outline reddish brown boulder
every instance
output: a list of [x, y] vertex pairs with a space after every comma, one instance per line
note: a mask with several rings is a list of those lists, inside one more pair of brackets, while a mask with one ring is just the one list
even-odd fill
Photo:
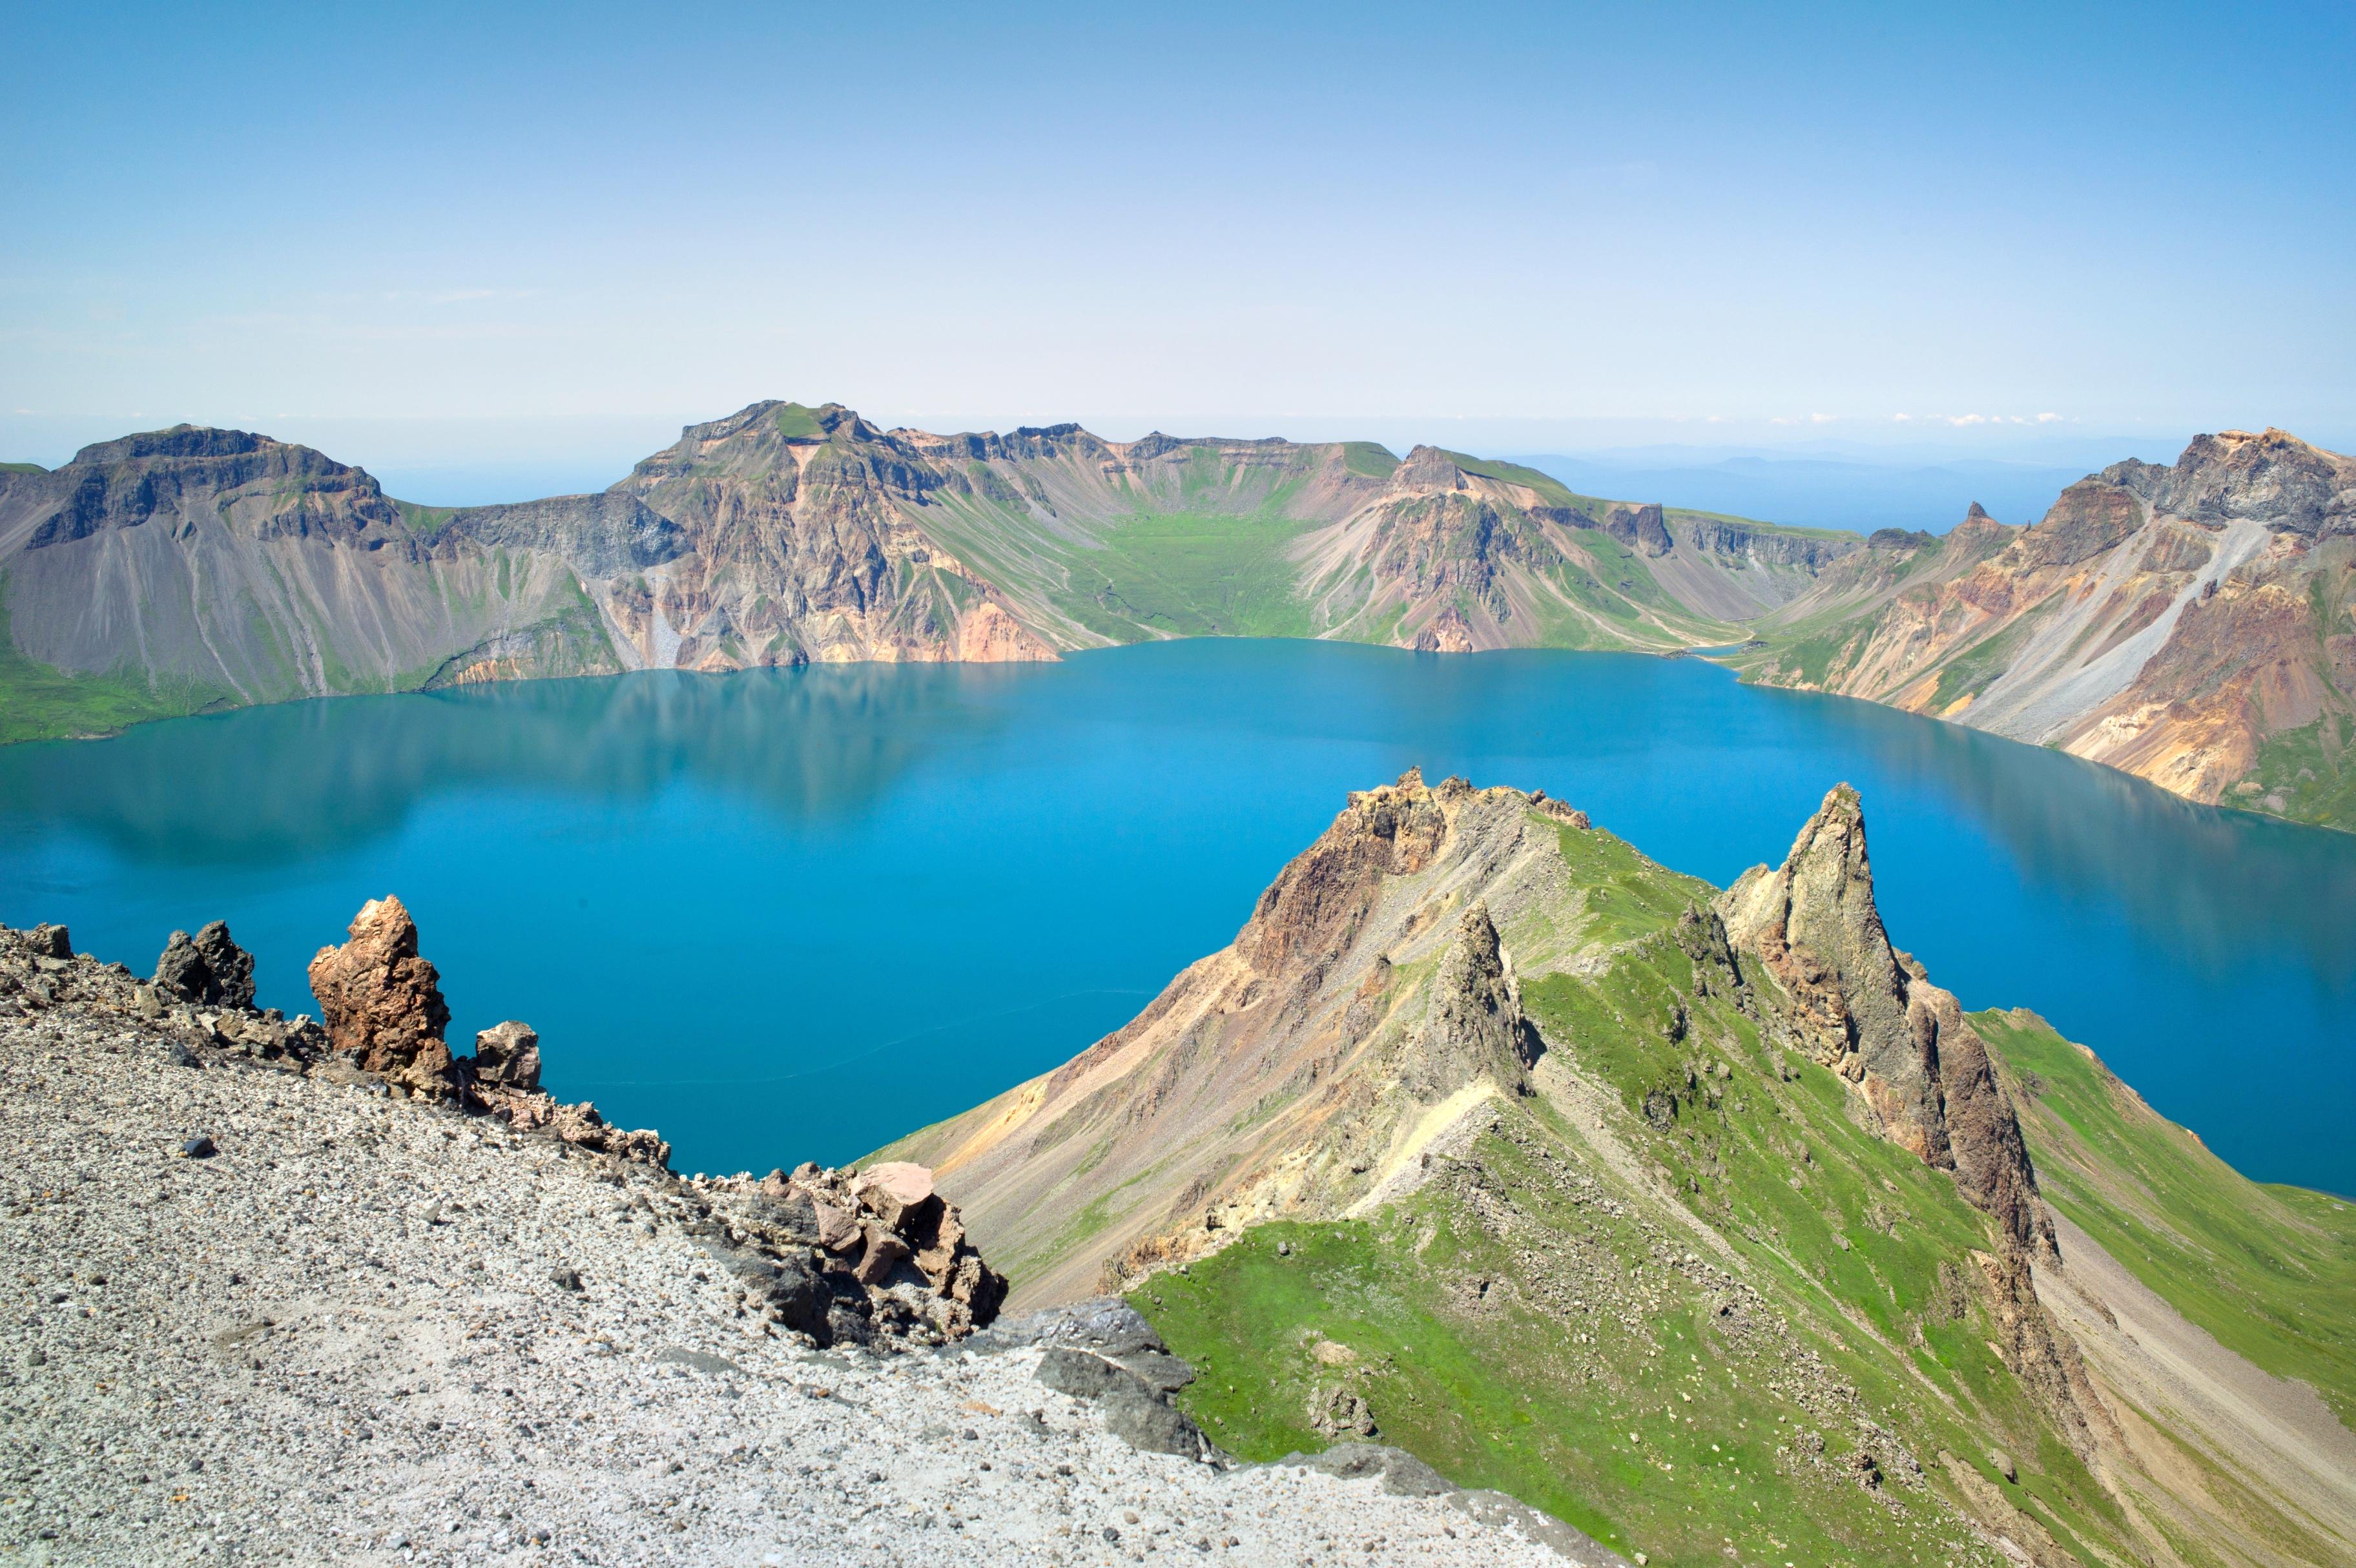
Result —
[[348, 939], [343, 946], [322, 948], [308, 966], [308, 982], [320, 1005], [331, 1048], [350, 1057], [359, 1068], [414, 1091], [438, 1095], [449, 1093], [455, 1085], [453, 1057], [443, 1037], [450, 1017], [434, 965], [420, 956], [417, 927], [400, 900], [391, 896], [366, 903], [348, 928]]

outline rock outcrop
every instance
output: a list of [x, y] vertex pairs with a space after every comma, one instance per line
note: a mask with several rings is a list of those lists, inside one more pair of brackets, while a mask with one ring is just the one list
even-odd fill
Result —
[[156, 991], [179, 1001], [236, 1008], [250, 1008], [255, 997], [252, 956], [234, 944], [225, 922], [216, 921], [204, 925], [193, 938], [184, 931], [173, 931], [159, 959], [151, 983]]
[[443, 1096], [458, 1087], [453, 1057], [444, 1037], [451, 1015], [440, 991], [437, 969], [420, 955], [418, 927], [399, 898], [391, 896], [365, 903], [349, 926], [344, 945], [321, 948], [307, 968], [309, 984], [319, 1003], [331, 1047], [359, 1067], [414, 1093]]
[[1932, 1166], [1952, 1173], [1961, 1196], [1994, 1221], [1998, 1245], [1978, 1257], [2008, 1366], [2047, 1407], [2079, 1453], [2092, 1456], [2099, 1435], [2117, 1439], [2115, 1422], [2087, 1378], [2077, 1349], [2037, 1298], [2034, 1269], [2062, 1263], [2011, 1098], [1997, 1077], [1987, 1050], [1951, 993], [1931, 984], [1922, 965], [1890, 945], [1875, 901], [1861, 804], [1853, 787], [1837, 784], [1801, 831], [1783, 867], [1748, 871], [1717, 903], [1731, 942], [1757, 960], [1790, 997], [1789, 1027], [1799, 1046], [1842, 1078], [1869, 1125]]
[[1519, 1092], [1526, 1089], [1528, 1070], [1543, 1048], [1522, 1012], [1519, 993], [1486, 903], [1475, 901], [1460, 920], [1456, 938], [1444, 952], [1432, 983], [1428, 1015], [1404, 1056], [1403, 1083], [1420, 1102], [1434, 1103], [1474, 1083], [1485, 1081]]
[[470, 1071], [471, 1081], [481, 1087], [515, 1091], [537, 1091], [540, 1086], [541, 1062], [538, 1034], [524, 1023], [511, 1019], [477, 1033]]
[[1758, 642], [1731, 659], [1751, 678], [1867, 698], [2106, 763], [2197, 801], [2229, 804], [2325, 825], [2356, 828], [2356, 461], [2274, 431], [2198, 436], [2173, 466], [2124, 462], [2072, 485], [2033, 527], [2007, 528], [1976, 508], [1944, 539], [1875, 534], [1871, 549], [1827, 569], [1807, 592], [1761, 621]]
[[827, 1169], [809, 1162], [755, 1181], [747, 1177], [699, 1180], [696, 1189], [711, 1202], [715, 1224], [709, 1242], [725, 1266], [751, 1285], [782, 1322], [824, 1344], [948, 1342], [991, 1323], [1005, 1296], [1006, 1283], [968, 1239], [958, 1211], [934, 1189], [931, 1171], [907, 1162], [890, 1162], [859, 1171]]
[[1876, 1128], [1935, 1168], [1952, 1171], [1967, 1200], [1992, 1217], [2014, 1244], [2051, 1257], [2054, 1242], [2013, 1106], [1953, 995], [1929, 982], [1921, 966], [1891, 946], [1876, 902], [1860, 798], [1845, 784], [1835, 787], [1798, 835], [1782, 868], [1753, 868], [1719, 899], [1716, 907], [1732, 944], [1754, 955], [1792, 997], [1794, 1031], [1804, 1050], [1849, 1084]]

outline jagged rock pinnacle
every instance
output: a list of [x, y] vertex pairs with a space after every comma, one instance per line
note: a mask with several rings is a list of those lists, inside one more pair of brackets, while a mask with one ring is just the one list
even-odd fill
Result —
[[1803, 1048], [1849, 1083], [1883, 1134], [1934, 1167], [1953, 1171], [1965, 1199], [1995, 1218], [2010, 1240], [2049, 1256], [2054, 1245], [2013, 1106], [1953, 995], [1930, 983], [1922, 968], [1890, 945], [1875, 898], [1861, 800], [1853, 786], [1837, 784], [1800, 832], [1781, 869], [1754, 868], [1722, 896], [1717, 907], [1735, 944], [1754, 954], [1793, 998]]

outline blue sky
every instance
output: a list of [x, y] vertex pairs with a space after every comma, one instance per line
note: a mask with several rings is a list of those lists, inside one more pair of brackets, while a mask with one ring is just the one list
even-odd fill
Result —
[[629, 453], [762, 396], [845, 400], [886, 421], [962, 426], [1079, 417], [1112, 435], [1214, 423], [1238, 434], [1486, 432], [1491, 451], [1635, 444], [1900, 443], [1993, 453], [2272, 422], [2344, 446], [2356, 431], [2356, 6], [1462, 7], [617, 6], [59, 6], [16, 1], [0, 16], [11, 87], [0, 99], [0, 444], [20, 450], [169, 420], [327, 428], [605, 431]]

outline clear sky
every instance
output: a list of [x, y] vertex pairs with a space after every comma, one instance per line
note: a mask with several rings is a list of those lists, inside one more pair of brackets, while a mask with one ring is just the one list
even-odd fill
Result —
[[1238, 434], [1471, 424], [1501, 432], [1492, 449], [1561, 450], [1565, 430], [1607, 442], [1761, 440], [1779, 432], [1869, 442], [1931, 432], [2168, 435], [2275, 422], [2336, 444], [2356, 437], [2356, 5], [1435, 6], [606, 5], [65, 5], [15, 0], [0, 11], [0, 433], [108, 423], [565, 420], [663, 433], [764, 396], [846, 400], [885, 421], [958, 426], [1079, 417], [1112, 435], [1215, 422]]

